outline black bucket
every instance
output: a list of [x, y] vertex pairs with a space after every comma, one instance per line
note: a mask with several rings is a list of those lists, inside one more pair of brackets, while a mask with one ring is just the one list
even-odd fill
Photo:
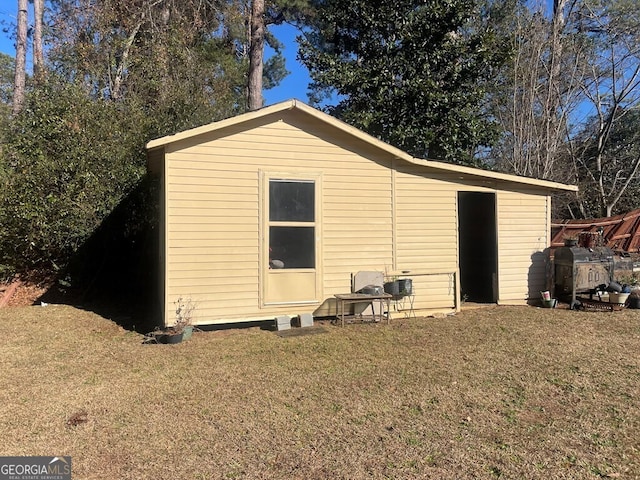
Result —
[[412, 279], [400, 279], [399, 281], [398, 279], [400, 295], [411, 295], [413, 291], [412, 286]]
[[627, 307], [631, 309], [640, 309], [640, 297], [634, 295], [629, 297], [628, 300]]
[[400, 294], [400, 289], [399, 282], [400, 281], [396, 280], [395, 281], [389, 282], [384, 283], [384, 291], [389, 294], [396, 296]]

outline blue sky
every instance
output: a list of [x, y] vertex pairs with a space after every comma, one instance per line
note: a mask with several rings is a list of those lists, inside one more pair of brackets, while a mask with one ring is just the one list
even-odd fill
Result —
[[[284, 25], [271, 28], [272, 33], [286, 46], [283, 51], [286, 61], [286, 67], [290, 74], [283, 80], [279, 86], [273, 89], [264, 91], [265, 104], [269, 105], [293, 98], [308, 102], [307, 87], [310, 80], [307, 70], [296, 60], [297, 46], [295, 39], [297, 33], [296, 29], [288, 25]], [[12, 37], [16, 22], [17, 2], [13, 0], [0, 0], [0, 51], [15, 57], [15, 44]], [[27, 59], [28, 68], [30, 68], [31, 61], [30, 52]]]
[[272, 33], [286, 46], [282, 53], [285, 57], [287, 70], [291, 72], [281, 83], [278, 87], [264, 92], [265, 104], [271, 104], [292, 98], [296, 98], [308, 103], [307, 89], [310, 79], [308, 72], [304, 66], [296, 60], [297, 52], [297, 45], [294, 38], [299, 34], [295, 28], [287, 24], [271, 28]]

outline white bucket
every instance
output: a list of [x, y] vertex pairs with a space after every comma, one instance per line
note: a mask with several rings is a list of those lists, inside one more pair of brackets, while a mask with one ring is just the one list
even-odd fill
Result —
[[630, 294], [631, 293], [610, 292], [609, 295], [609, 303], [624, 304], [627, 300]]

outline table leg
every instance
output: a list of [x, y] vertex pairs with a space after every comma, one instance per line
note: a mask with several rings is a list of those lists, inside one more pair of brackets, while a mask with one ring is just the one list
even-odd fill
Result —
[[389, 326], [390, 322], [391, 313], [390, 310], [390, 299], [387, 298], [386, 300], [387, 312], [387, 323]]

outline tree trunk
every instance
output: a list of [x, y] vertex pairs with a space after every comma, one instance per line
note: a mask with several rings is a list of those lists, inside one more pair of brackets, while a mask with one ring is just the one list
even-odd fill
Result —
[[553, 5], [552, 23], [550, 53], [550, 57], [548, 69], [547, 92], [545, 111], [546, 120], [545, 137], [544, 143], [545, 147], [544, 158], [540, 177], [546, 179], [550, 178], [557, 156], [559, 148], [558, 148], [562, 135], [560, 121], [558, 117], [561, 104], [560, 94], [558, 90], [561, 72], [561, 60], [563, 52], [563, 32], [565, 23], [564, 12], [566, 0], [554, 0]]
[[262, 87], [265, 28], [264, 10], [265, 6], [264, 0], [253, 0], [251, 12], [250, 33], [249, 64], [248, 81], [247, 86], [248, 110], [257, 110], [263, 106]]
[[33, 62], [34, 74], [36, 81], [40, 80], [44, 72], [44, 65], [43, 42], [42, 32], [43, 24], [44, 4], [44, 0], [34, 0], [34, 12], [33, 53]]
[[17, 33], [15, 70], [12, 114], [18, 114], [23, 109], [25, 95], [26, 75], [27, 32], [28, 14], [27, 8], [28, 4], [28, 0], [18, 0]]
[[122, 52], [120, 62], [116, 70], [115, 77], [112, 82], [110, 78], [110, 93], [112, 100], [116, 101], [120, 100], [121, 96], [122, 85], [129, 65], [129, 58], [130, 52], [136, 37], [142, 25], [142, 22], [137, 24], [133, 32], [129, 36]]

